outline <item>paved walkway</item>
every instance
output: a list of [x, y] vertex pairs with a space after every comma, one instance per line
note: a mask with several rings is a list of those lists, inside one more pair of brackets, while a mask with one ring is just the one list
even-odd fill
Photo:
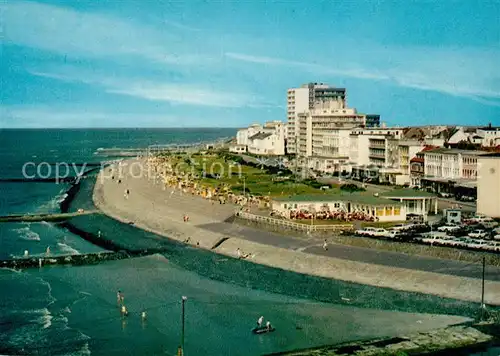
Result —
[[[236, 224], [222, 223], [213, 223], [198, 226], [201, 228], [228, 235], [245, 239], [253, 242], [265, 244], [277, 247], [290, 249], [317, 255], [334, 257], [341, 259], [394, 267], [411, 269], [464, 277], [477, 278], [482, 279], [482, 265], [473, 263], [410, 255], [396, 252], [376, 250], [367, 248], [328, 243], [328, 251], [323, 250], [323, 240], [314, 237], [306, 238], [298, 236], [287, 236]], [[485, 276], [486, 280], [500, 281], [500, 267], [487, 266]]]

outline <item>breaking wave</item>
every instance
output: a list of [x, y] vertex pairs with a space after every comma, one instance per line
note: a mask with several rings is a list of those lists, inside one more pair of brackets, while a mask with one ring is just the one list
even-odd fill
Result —
[[74, 255], [80, 254], [80, 252], [72, 247], [64, 243], [58, 242], [57, 244], [59, 248], [62, 252], [68, 253]]
[[13, 229], [13, 231], [17, 232], [19, 235], [21, 239], [31, 241], [40, 241], [40, 235], [37, 233], [31, 230], [29, 224], [28, 226], [20, 228]]

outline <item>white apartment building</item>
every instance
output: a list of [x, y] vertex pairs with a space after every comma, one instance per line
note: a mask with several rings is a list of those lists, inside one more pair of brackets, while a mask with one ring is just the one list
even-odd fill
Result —
[[237, 133], [237, 144], [229, 147], [229, 151], [237, 153], [248, 152], [253, 154], [262, 155], [284, 155], [287, 130], [287, 125], [280, 121], [272, 121], [264, 124], [265, 125], [254, 124], [245, 129], [239, 130]]
[[483, 155], [478, 158], [478, 168], [477, 191], [477, 212], [495, 218], [500, 218], [500, 153], [492, 153]]
[[465, 150], [441, 148], [438, 148], [426, 151], [424, 154], [424, 176], [427, 178], [437, 178], [443, 180], [465, 179], [470, 180], [476, 180], [477, 176], [477, 163], [478, 157], [486, 154], [486, 152], [480, 151]]
[[424, 142], [417, 140], [402, 140], [403, 132], [403, 128], [379, 128], [375, 129], [359, 129], [353, 130], [350, 136], [350, 152], [349, 156], [352, 167], [352, 171], [354, 176], [360, 179], [372, 179], [396, 185], [409, 185], [411, 181], [410, 176], [410, 162], [424, 146]]
[[478, 134], [481, 138], [482, 136], [482, 146], [489, 147], [493, 147], [500, 146], [500, 127], [494, 127], [493, 128], [491, 124], [487, 127], [485, 127], [477, 129], [477, 136]]
[[389, 166], [389, 161], [393, 151], [392, 140], [398, 140], [402, 138], [403, 129], [399, 128], [376, 128], [371, 129], [363, 128], [352, 129], [350, 136], [350, 151], [349, 156], [350, 160], [354, 166], [366, 166], [371, 165], [381, 167], [385, 167]]
[[248, 146], [249, 142], [249, 137], [254, 135], [259, 132], [263, 130], [263, 129], [262, 125], [258, 124], [252, 124], [247, 128], [238, 130], [237, 133], [236, 139], [237, 141], [237, 145], [241, 145]]
[[339, 156], [339, 152], [349, 146], [345, 141], [348, 135], [346, 129], [348, 130], [365, 125], [365, 116], [357, 114], [356, 109], [352, 108], [332, 108], [328, 109], [322, 108], [315, 108], [310, 111], [298, 115], [295, 128], [297, 144], [296, 145], [297, 155], [301, 157], [322, 156], [330, 156], [334, 157]]
[[314, 108], [315, 104], [319, 107], [324, 108], [329, 108], [334, 107], [339, 109], [346, 107], [346, 90], [343, 88], [337, 88], [331, 87], [322, 83], [310, 83], [305, 84], [298, 88], [291, 88], [287, 90], [287, 111], [288, 133], [287, 152], [293, 154], [297, 153], [297, 144], [298, 146], [297, 135], [298, 115], [305, 113]]

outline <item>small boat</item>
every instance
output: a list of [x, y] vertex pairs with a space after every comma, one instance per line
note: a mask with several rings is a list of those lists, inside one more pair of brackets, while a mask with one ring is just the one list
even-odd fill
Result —
[[253, 329], [252, 328], [252, 333], [255, 334], [262, 334], [270, 332], [274, 332], [276, 329], [272, 327], [270, 328], [265, 327], [267, 326], [263, 326], [261, 327], [257, 327]]

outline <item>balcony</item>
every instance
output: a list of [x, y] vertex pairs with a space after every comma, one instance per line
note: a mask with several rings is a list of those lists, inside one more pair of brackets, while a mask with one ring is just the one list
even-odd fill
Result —
[[369, 154], [369, 158], [373, 158], [386, 160], [385, 159], [385, 155], [384, 153], [370, 152]]
[[383, 140], [382, 142], [374, 141], [370, 140], [369, 143], [369, 147], [377, 148], [381, 149], [385, 149], [385, 143]]

